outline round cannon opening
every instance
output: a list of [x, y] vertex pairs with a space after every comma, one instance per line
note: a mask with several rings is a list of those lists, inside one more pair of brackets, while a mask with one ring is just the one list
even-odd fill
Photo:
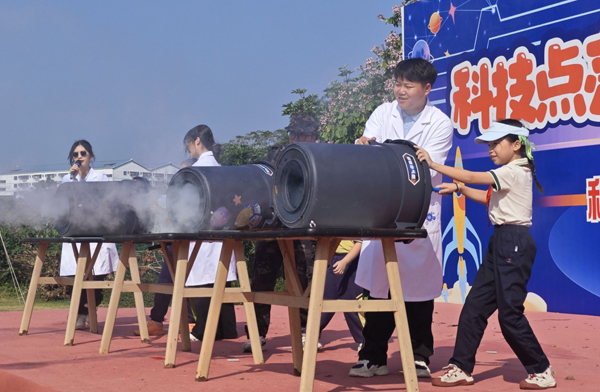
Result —
[[305, 192], [306, 192], [304, 171], [301, 165], [297, 161], [293, 160], [287, 162], [282, 169], [282, 174], [285, 179], [284, 187], [285, 203], [288, 208], [293, 211], [297, 211], [305, 197]]

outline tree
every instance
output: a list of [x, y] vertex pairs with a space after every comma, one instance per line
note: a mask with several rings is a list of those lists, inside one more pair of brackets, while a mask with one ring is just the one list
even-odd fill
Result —
[[[393, 86], [392, 79], [394, 68], [400, 60], [402, 52], [402, 42], [400, 34], [392, 30], [381, 46], [375, 46], [372, 50], [374, 56], [353, 71], [344, 66], [340, 68], [338, 76], [342, 80], [334, 80], [325, 91], [324, 96], [320, 99], [314, 94], [305, 97], [306, 89], [294, 89], [293, 93], [302, 95], [298, 101], [285, 104], [283, 115], [300, 112], [316, 113], [321, 125], [320, 134], [320, 140], [341, 143], [353, 143], [356, 138], [362, 135], [367, 120], [376, 107], [383, 103], [393, 100]], [[392, 15], [388, 19], [379, 14], [378, 19], [397, 28], [401, 21], [401, 7], [416, 0], [402, 1], [401, 6], [393, 6]]]
[[298, 94], [301, 98], [294, 102], [292, 101], [281, 106], [286, 109], [282, 110], [282, 115], [287, 115], [291, 116], [297, 114], [306, 113], [312, 115], [316, 118], [319, 119], [323, 111], [323, 106], [321, 100], [317, 94], [312, 94], [305, 96], [307, 89], [297, 89], [292, 91], [292, 94]]
[[271, 146], [279, 144], [288, 144], [288, 138], [285, 130], [281, 129], [276, 131], [254, 131], [242, 136], [238, 136], [227, 143], [223, 144], [220, 159], [221, 164], [225, 165], [234, 166], [252, 163], [263, 159], [267, 153]]

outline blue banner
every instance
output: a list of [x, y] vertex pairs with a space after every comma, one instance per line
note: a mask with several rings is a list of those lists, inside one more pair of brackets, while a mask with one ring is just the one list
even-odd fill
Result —
[[[438, 68], [439, 75], [429, 99], [450, 117], [455, 127], [454, 140], [447, 164], [475, 171], [484, 171], [494, 168], [485, 146], [474, 144], [474, 139], [488, 128], [491, 121], [507, 118], [525, 120], [538, 150], [534, 153], [538, 178], [545, 190], [544, 194], [534, 193], [533, 225], [531, 231], [537, 245], [537, 255], [528, 289], [526, 309], [531, 310], [600, 315], [600, 3], [595, 0], [453, 0], [433, 0], [414, 3], [403, 8], [404, 58], [421, 57], [430, 61]], [[493, 229], [489, 227], [485, 207], [458, 195], [444, 198], [443, 210], [444, 288], [438, 301], [463, 303], [483, 256]]]

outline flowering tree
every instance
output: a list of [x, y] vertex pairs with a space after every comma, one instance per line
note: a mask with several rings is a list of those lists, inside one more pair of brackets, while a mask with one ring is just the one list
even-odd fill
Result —
[[[299, 111], [304, 112], [303, 107], [310, 103], [311, 114], [317, 114], [321, 124], [320, 133], [320, 140], [341, 143], [351, 143], [363, 133], [366, 121], [378, 105], [393, 100], [393, 84], [392, 80], [393, 72], [401, 57], [402, 51], [402, 42], [400, 34], [392, 30], [381, 46], [375, 46], [372, 50], [374, 57], [369, 58], [365, 63], [354, 70], [347, 69], [347, 65], [340, 68], [338, 76], [342, 80], [334, 80], [325, 91], [324, 97], [319, 100], [315, 94], [304, 97], [306, 90], [297, 89], [293, 93], [302, 95], [300, 100], [284, 105], [283, 115], [292, 114]], [[416, 0], [402, 1], [401, 6], [394, 6], [392, 10], [392, 17], [386, 18], [382, 15], [377, 16], [380, 20], [398, 29], [401, 21], [401, 7]]]
[[[401, 37], [396, 31], [391, 31], [381, 46], [375, 46], [372, 50], [374, 55], [354, 71], [349, 70], [346, 66], [342, 67], [338, 76], [343, 79], [333, 81], [325, 91], [324, 106], [323, 114], [320, 119], [321, 123], [321, 139], [338, 143], [351, 143], [363, 133], [366, 121], [377, 106], [383, 103], [393, 100], [393, 87], [392, 78], [394, 69], [400, 60], [402, 51], [402, 42]], [[400, 6], [395, 6], [391, 17], [387, 19], [379, 15], [380, 20], [395, 27], [399, 27], [401, 11]]]

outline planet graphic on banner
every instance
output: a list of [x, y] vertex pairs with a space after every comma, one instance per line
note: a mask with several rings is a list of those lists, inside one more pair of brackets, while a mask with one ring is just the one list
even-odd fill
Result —
[[433, 34], [437, 34], [441, 28], [442, 18], [438, 12], [435, 12], [431, 15], [429, 23], [428, 28]]
[[422, 40], [418, 40], [415, 44], [412, 51], [408, 53], [407, 58], [421, 58], [431, 62], [434, 59], [430, 52], [430, 48], [426, 41]]
[[548, 242], [549, 248], [553, 261], [564, 274], [572, 281], [584, 289], [600, 297], [600, 263], [598, 263], [598, 253], [595, 247], [590, 244], [597, 244], [600, 234], [600, 225], [592, 223], [586, 221], [586, 206], [575, 206], [568, 209], [556, 222], [550, 233]]

